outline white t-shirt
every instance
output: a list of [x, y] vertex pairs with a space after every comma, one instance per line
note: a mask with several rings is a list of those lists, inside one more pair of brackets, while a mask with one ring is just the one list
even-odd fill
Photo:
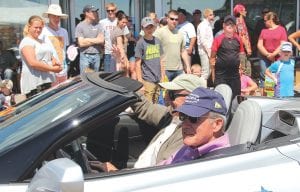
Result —
[[[111, 54], [112, 45], [111, 40], [111, 39], [110, 35], [112, 31], [116, 28], [117, 24], [117, 19], [116, 17], [113, 21], [107, 18], [100, 20], [100, 25], [103, 29], [104, 30], [105, 46], [105, 54]], [[129, 33], [129, 29], [128, 31], [127, 25], [124, 29], [124, 35], [130, 34]]]
[[198, 50], [200, 55], [207, 54], [206, 50], [207, 51], [210, 52], [208, 53], [210, 56], [210, 53], [213, 41], [214, 37], [213, 36], [213, 31], [212, 26], [208, 20], [206, 19], [205, 19], [198, 25], [197, 30], [197, 38]]
[[68, 44], [69, 46], [69, 40], [68, 33], [66, 30], [66, 29], [59, 27], [60, 28], [56, 31], [49, 27], [50, 26], [45, 26], [42, 31], [41, 35], [39, 36], [39, 40], [40, 39], [51, 46], [54, 58], [55, 58], [63, 64], [63, 70], [58, 74], [61, 75], [65, 75], [67, 74], [66, 55], [66, 48]]
[[194, 37], [196, 37], [196, 32], [194, 27], [193, 24], [187, 21], [183, 22], [185, 23], [179, 24], [178, 24], [176, 28], [184, 35], [185, 43], [185, 48], [188, 49], [190, 45], [190, 39]]
[[26, 94], [33, 90], [37, 88], [37, 86], [41, 85], [45, 83], [50, 83], [55, 81], [55, 76], [53, 72], [46, 72], [35, 69], [34, 69], [27, 64], [22, 53], [22, 49], [26, 46], [30, 46], [34, 48], [35, 50], [35, 56], [37, 60], [45, 62], [47, 64], [52, 65], [52, 63], [51, 58], [53, 54], [51, 46], [47, 43], [43, 42], [39, 42], [29, 37], [26, 37], [20, 42], [19, 49], [22, 61], [22, 72], [20, 81], [21, 87], [21, 92], [22, 94]]

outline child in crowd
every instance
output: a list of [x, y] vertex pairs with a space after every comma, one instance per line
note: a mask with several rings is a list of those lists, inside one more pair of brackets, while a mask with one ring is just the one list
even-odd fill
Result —
[[201, 68], [200, 64], [193, 64], [191, 67], [191, 73], [200, 77], [201, 77], [202, 72], [202, 68]]
[[154, 37], [153, 34], [156, 28], [156, 24], [154, 20], [149, 17], [146, 17], [142, 19], [141, 25], [144, 32], [144, 36], [139, 39], [136, 45], [135, 51], [136, 65], [136, 72], [137, 80], [143, 83], [144, 87], [143, 89], [145, 97], [150, 101], [157, 104], [160, 92], [160, 88], [158, 84], [163, 78], [165, 76], [161, 57], [163, 50], [159, 39]]
[[13, 82], [11, 80], [7, 79], [0, 81], [0, 111], [1, 111], [5, 109], [10, 106], [15, 104], [14, 95], [12, 93], [13, 86]]
[[281, 96], [279, 97], [288, 96], [294, 96], [294, 70], [295, 62], [291, 57], [293, 52], [292, 49], [292, 44], [289, 42], [284, 42], [281, 44], [280, 51], [280, 59], [271, 64], [271, 66], [266, 69], [265, 74], [267, 76], [273, 80], [275, 85], [275, 95], [273, 96]]
[[241, 95], [254, 95], [255, 93], [255, 91], [258, 87], [254, 80], [250, 77], [244, 74], [245, 70], [245, 69], [242, 65], [239, 70], [241, 82]]

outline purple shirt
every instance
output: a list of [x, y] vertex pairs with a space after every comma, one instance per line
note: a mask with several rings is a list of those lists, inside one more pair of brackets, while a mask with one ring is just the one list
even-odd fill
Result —
[[197, 148], [193, 148], [186, 145], [185, 145], [180, 149], [172, 155], [166, 160], [163, 161], [158, 164], [160, 165], [165, 165], [178, 163], [187, 161], [191, 160], [196, 159], [201, 156], [215, 150], [227, 147], [230, 147], [229, 138], [227, 133], [224, 134], [224, 135], [220, 137]]

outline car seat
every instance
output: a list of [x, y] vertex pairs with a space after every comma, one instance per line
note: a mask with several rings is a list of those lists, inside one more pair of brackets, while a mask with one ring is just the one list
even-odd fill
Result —
[[259, 136], [261, 131], [262, 119], [262, 111], [258, 103], [254, 101], [250, 100], [245, 100], [239, 104], [226, 132], [229, 136], [230, 143], [231, 145], [235, 145], [249, 143], [254, 144], [258, 142], [259, 140]]

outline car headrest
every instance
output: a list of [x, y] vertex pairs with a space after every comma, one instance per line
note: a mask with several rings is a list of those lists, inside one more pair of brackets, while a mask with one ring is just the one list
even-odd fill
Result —
[[225, 84], [220, 84], [216, 86], [214, 90], [218, 92], [223, 96], [227, 109], [227, 115], [229, 111], [230, 112], [231, 103], [232, 99], [232, 91], [229, 85]]
[[259, 140], [258, 136], [259, 137], [261, 129], [262, 121], [262, 111], [258, 103], [254, 101], [250, 100], [246, 100], [239, 104], [236, 111], [234, 114], [230, 124], [226, 132], [227, 132], [229, 136], [230, 144], [233, 145], [241, 144], [249, 142], [251, 143], [255, 143]]

